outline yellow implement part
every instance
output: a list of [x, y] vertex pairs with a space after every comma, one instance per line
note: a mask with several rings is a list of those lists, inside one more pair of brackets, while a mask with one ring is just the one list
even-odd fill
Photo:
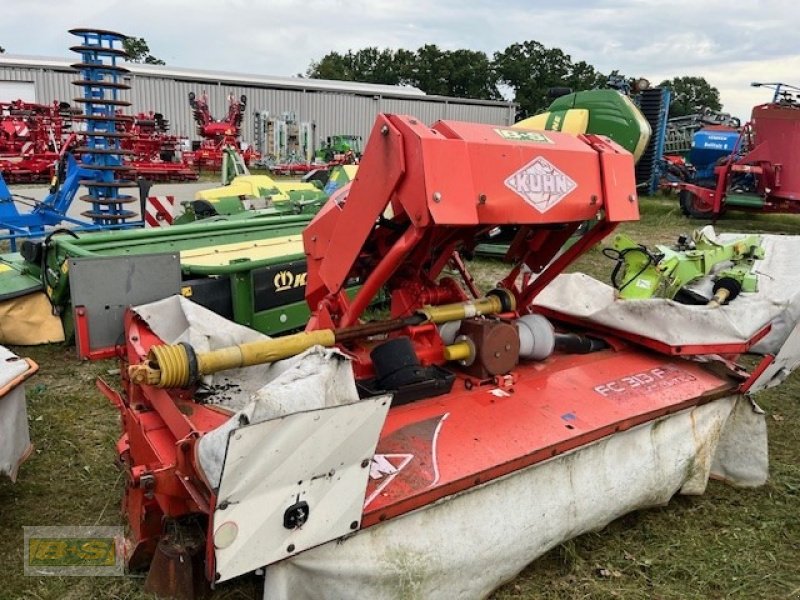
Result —
[[358, 165], [342, 165], [341, 167], [351, 182], [355, 177], [358, 170]]
[[624, 101], [627, 103], [632, 110], [640, 130], [640, 135], [633, 153], [635, 162], [636, 160], [637, 163], [645, 151], [652, 132], [650, 125], [641, 112], [635, 105], [628, 96], [623, 96]]
[[516, 123], [512, 128], [519, 129], [547, 131], [559, 131], [575, 135], [586, 133], [589, 122], [589, 111], [586, 109], [572, 109], [564, 111], [556, 111], [548, 112], [533, 116]]
[[458, 303], [436, 306], [424, 306], [418, 312], [424, 315], [428, 321], [438, 324], [484, 315], [490, 315], [515, 310], [515, 299], [510, 293], [505, 292], [507, 305], [504, 311], [503, 302], [499, 295], [492, 295], [469, 302]]
[[234, 243], [220, 246], [197, 248], [180, 252], [180, 258], [182, 266], [224, 266], [235, 260], [245, 258], [252, 260], [262, 260], [293, 255], [302, 255], [304, 251], [302, 238], [300, 234], [288, 236], [255, 241]]
[[463, 341], [445, 347], [444, 352], [444, 358], [448, 361], [458, 361], [467, 360], [471, 358], [474, 347], [470, 343]]
[[267, 175], [239, 175], [228, 185], [197, 192], [194, 200], [204, 200], [213, 204], [215, 200], [234, 197], [263, 198], [269, 196], [273, 202], [283, 202], [289, 200], [288, 192], [295, 191], [307, 191], [314, 194], [318, 193], [319, 189], [311, 183], [288, 181], [277, 182]]
[[65, 338], [61, 319], [53, 314], [53, 308], [44, 292], [36, 292], [0, 302], [0, 343], [12, 345], [35, 345], [48, 343], [63, 342]]
[[[246, 343], [197, 354], [188, 346], [183, 344], [154, 346], [149, 351], [147, 362], [129, 367], [129, 375], [134, 383], [153, 385], [160, 387], [186, 387], [201, 376], [215, 373], [220, 371], [273, 362], [294, 356], [316, 345], [331, 347], [335, 344], [335, 335], [333, 330], [328, 329], [310, 332], [303, 332], [277, 338]], [[197, 365], [192, 368], [193, 361]]]

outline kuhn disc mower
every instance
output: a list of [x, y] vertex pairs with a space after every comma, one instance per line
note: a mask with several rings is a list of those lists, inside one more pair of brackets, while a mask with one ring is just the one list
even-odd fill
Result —
[[[132, 309], [126, 317], [122, 394], [99, 384], [123, 414], [118, 456], [127, 476], [124, 506], [130, 527], [128, 564], [151, 567], [147, 588], [172, 594], [198, 570], [217, 583], [266, 566], [266, 598], [482, 598], [551, 546], [636, 508], [666, 501], [679, 490], [702, 492], [727, 415], [751, 409], [738, 398], [744, 375], [728, 360], [694, 362], [685, 355], [714, 355], [722, 350], [709, 344], [682, 348], [559, 317], [553, 308], [540, 315], [532, 302], [569, 265], [622, 222], [638, 219], [633, 156], [604, 137], [546, 132], [526, 136], [511, 128], [447, 121], [430, 126], [408, 116], [379, 115], [355, 181], [322, 208], [303, 235], [308, 267], [306, 298], [313, 313], [305, 332], [269, 339], [229, 323], [178, 297]], [[506, 256], [512, 267], [495, 289], [482, 294], [464, 269], [458, 253], [472, 250], [480, 237], [495, 226], [520, 226]], [[392, 298], [389, 316], [368, 321], [364, 310], [382, 289]], [[591, 220], [597, 224], [566, 250], [564, 245], [582, 223]], [[344, 292], [353, 276], [365, 283], [354, 296]], [[750, 347], [744, 342], [723, 347], [731, 355]], [[461, 273], [461, 284], [445, 272]]]

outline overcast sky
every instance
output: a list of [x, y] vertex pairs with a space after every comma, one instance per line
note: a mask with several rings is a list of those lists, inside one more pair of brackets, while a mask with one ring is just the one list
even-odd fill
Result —
[[3, 17], [0, 21], [0, 44], [8, 53], [47, 56], [69, 56], [67, 48], [75, 42], [66, 30], [78, 26], [110, 29], [147, 39], [152, 53], [173, 66], [284, 76], [305, 72], [310, 62], [333, 50], [342, 51], [370, 46], [415, 49], [428, 42], [446, 49], [467, 48], [491, 53], [515, 42], [535, 39], [547, 46], [561, 48], [576, 60], [586, 60], [604, 73], [616, 69], [630, 76], [644, 76], [654, 83], [678, 75], [701, 75], [720, 90], [725, 109], [740, 117], [747, 117], [753, 105], [770, 99], [769, 92], [749, 87], [751, 81], [781, 81], [800, 85], [800, 8], [795, 0], [551, 0], [547, 2], [468, 0], [270, 0], [66, 0], [2, 0]]

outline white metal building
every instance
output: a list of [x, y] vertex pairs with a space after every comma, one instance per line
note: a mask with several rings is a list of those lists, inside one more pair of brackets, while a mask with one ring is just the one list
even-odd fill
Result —
[[[243, 139], [248, 142], [251, 138], [254, 111], [267, 111], [276, 116], [286, 112], [294, 113], [298, 121], [314, 121], [318, 140], [339, 133], [361, 135], [366, 140], [376, 115], [381, 112], [413, 115], [430, 124], [440, 119], [450, 119], [508, 125], [514, 122], [515, 104], [507, 102], [486, 101], [427, 95], [417, 88], [301, 78], [275, 77], [218, 72], [139, 64], [125, 64], [131, 70], [125, 80], [132, 88], [121, 97], [131, 100], [130, 114], [153, 110], [161, 113], [170, 121], [173, 134], [197, 139], [188, 97], [190, 91], [199, 96], [204, 91], [208, 93], [212, 116], [223, 119], [227, 111], [228, 94], [247, 95], [247, 109], [243, 129]], [[18, 56], [2, 54], [0, 58], [0, 101], [22, 100], [45, 103], [55, 100], [71, 102], [81, 92], [71, 83], [78, 78], [70, 65], [79, 61], [77, 56], [71, 59]]]

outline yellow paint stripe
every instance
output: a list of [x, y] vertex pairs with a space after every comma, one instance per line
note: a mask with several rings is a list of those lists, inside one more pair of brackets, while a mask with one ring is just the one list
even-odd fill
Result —
[[224, 266], [235, 260], [244, 258], [256, 261], [281, 257], [286, 255], [303, 254], [302, 234], [247, 242], [241, 242], [218, 246], [201, 247], [180, 252], [181, 264], [185, 266]]
[[633, 154], [636, 163], [639, 160], [646, 149], [652, 133], [651, 127], [646, 119], [641, 112], [630, 99], [629, 97], [623, 95], [623, 98], [632, 110], [632, 111], [640, 130], [640, 135], [634, 150]]
[[550, 113], [548, 112], [527, 118], [513, 125], [512, 129], [534, 130], [541, 131], [545, 131]]
[[561, 131], [575, 135], [586, 133], [589, 122], [589, 111], [586, 109], [571, 109], [566, 111], [563, 122], [561, 127]]

